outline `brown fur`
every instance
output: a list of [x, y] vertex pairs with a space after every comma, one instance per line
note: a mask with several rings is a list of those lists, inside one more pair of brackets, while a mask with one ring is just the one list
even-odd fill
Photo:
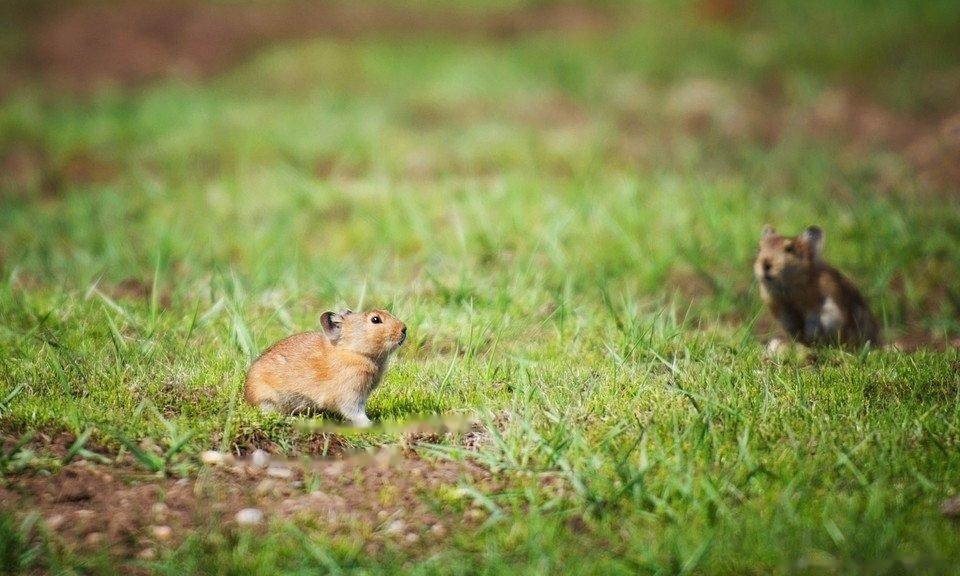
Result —
[[793, 238], [781, 236], [768, 225], [763, 232], [754, 268], [755, 275], [759, 281], [761, 296], [772, 314], [792, 338], [808, 345], [824, 344], [861, 345], [867, 343], [881, 345], [879, 325], [863, 297], [850, 280], [822, 259], [823, 232], [817, 227], [809, 227], [801, 234]]
[[406, 326], [384, 309], [359, 314], [344, 309], [339, 313], [327, 312], [321, 318], [323, 331], [300, 333], [281, 340], [266, 350], [250, 367], [246, 378], [245, 397], [248, 402], [265, 410], [276, 410], [290, 414], [315, 409], [327, 410], [339, 413], [357, 425], [369, 426], [370, 422], [365, 413], [367, 398], [380, 382], [390, 356], [406, 338]]

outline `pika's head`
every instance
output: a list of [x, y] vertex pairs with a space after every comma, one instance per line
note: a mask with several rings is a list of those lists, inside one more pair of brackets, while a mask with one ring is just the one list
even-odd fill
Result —
[[815, 265], [820, 262], [823, 243], [823, 232], [818, 226], [810, 226], [795, 238], [780, 236], [773, 227], [768, 225], [763, 228], [759, 245], [759, 252], [754, 265], [754, 271], [757, 278], [769, 291], [776, 293], [782, 293], [801, 288], [810, 278]]
[[385, 359], [406, 340], [406, 325], [384, 309], [380, 309], [367, 312], [354, 312], [346, 308], [336, 313], [328, 311], [321, 315], [321, 325], [326, 336], [332, 344], [367, 356], [379, 360]]

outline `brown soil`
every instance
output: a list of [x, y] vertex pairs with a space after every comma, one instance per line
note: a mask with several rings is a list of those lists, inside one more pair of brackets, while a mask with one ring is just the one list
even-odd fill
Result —
[[[800, 135], [813, 142], [824, 142], [837, 146], [836, 161], [840, 170], [852, 173], [871, 172], [873, 189], [885, 194], [910, 196], [919, 192], [955, 197], [960, 189], [960, 110], [935, 111], [925, 114], [907, 114], [882, 105], [864, 94], [842, 88], [829, 89], [811, 106], [789, 106], [780, 90], [738, 92], [734, 87], [715, 80], [692, 78], [672, 87], [663, 96], [664, 125], [642, 120], [647, 111], [626, 106], [616, 110], [615, 122], [619, 129], [619, 138], [612, 141], [610, 152], [615, 162], [646, 168], [660, 160], [665, 151], [669, 162], [671, 148], [684, 132], [688, 137], [715, 139], [719, 148], [732, 148], [752, 143], [773, 147], [786, 135]], [[787, 173], [773, 175], [766, 187], [784, 190], [795, 185]], [[851, 193], [838, 181], [836, 192], [841, 195]], [[867, 164], [879, 156], [882, 160]], [[880, 152], [890, 153], [884, 159]]]
[[0, 199], [7, 195], [25, 198], [35, 194], [42, 199], [50, 199], [60, 197], [66, 188], [73, 187], [108, 183], [119, 177], [121, 169], [116, 163], [92, 152], [76, 152], [62, 158], [56, 158], [37, 145], [28, 143], [18, 142], [0, 149]]
[[[917, 181], [926, 189], [944, 191], [954, 195], [960, 187], [960, 114], [944, 117], [920, 118], [903, 114], [882, 106], [862, 96], [844, 90], [835, 90], [825, 93], [807, 118], [798, 119], [807, 125], [810, 135], [815, 138], [840, 141], [841, 145], [839, 160], [842, 166], [860, 164], [878, 149], [894, 151], [904, 159], [913, 171]], [[883, 164], [876, 169], [876, 188], [883, 192], [897, 192], [905, 186], [904, 175], [897, 173], [897, 165]]]
[[26, 74], [43, 78], [61, 87], [84, 91], [104, 85], [132, 86], [164, 76], [201, 77], [217, 73], [271, 42], [319, 36], [344, 37], [375, 35], [415, 36], [424, 33], [497, 39], [546, 30], [585, 31], [606, 28], [613, 18], [602, 9], [586, 5], [553, 3], [495, 12], [475, 12], [438, 9], [405, 8], [368, 2], [316, 2], [304, 0], [272, 3], [234, 2], [199, 2], [188, 0], [163, 0], [154, 2], [127, 2], [123, 3], [85, 2], [55, 13], [36, 26], [20, 65]]
[[[98, 287], [102, 292], [111, 298], [120, 300], [143, 301], [149, 301], [153, 296], [153, 280], [134, 278], [127, 278], [114, 285], [102, 284]], [[162, 286], [158, 286], [157, 302], [160, 308], [166, 309], [171, 307], [172, 302], [172, 298], [169, 292]]]
[[423, 459], [412, 451], [384, 450], [373, 455], [354, 456], [338, 460], [271, 461], [269, 467], [257, 468], [249, 462], [229, 460], [216, 466], [205, 467], [195, 478], [173, 479], [147, 474], [130, 465], [109, 468], [84, 461], [72, 463], [53, 475], [27, 474], [10, 476], [0, 482], [0, 509], [20, 515], [37, 511], [58, 545], [74, 550], [92, 551], [102, 549], [115, 558], [153, 558], [160, 549], [172, 549], [195, 532], [209, 530], [240, 530], [235, 514], [243, 508], [257, 508], [264, 513], [264, 525], [275, 519], [308, 520], [330, 536], [361, 533], [368, 554], [389, 547], [422, 548], [440, 545], [451, 527], [478, 524], [486, 515], [468, 501], [437, 506], [437, 498], [458, 500], [456, 488], [461, 482], [484, 485], [484, 490], [497, 490], [497, 483], [487, 471], [472, 465]]

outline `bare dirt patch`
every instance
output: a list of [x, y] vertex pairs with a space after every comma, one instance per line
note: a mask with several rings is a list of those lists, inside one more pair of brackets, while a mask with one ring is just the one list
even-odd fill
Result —
[[[927, 189], [945, 191], [955, 194], [960, 182], [960, 114], [942, 117], [921, 118], [904, 114], [878, 104], [863, 96], [844, 90], [832, 90], [824, 93], [807, 117], [793, 120], [804, 122], [810, 135], [816, 138], [839, 141], [841, 145], [839, 160], [841, 164], [859, 163], [879, 149], [892, 150], [905, 159], [920, 184]], [[876, 186], [882, 191], [894, 191], [903, 186], [904, 180], [897, 164], [887, 163], [876, 167]]]
[[513, 10], [476, 12], [441, 9], [406, 8], [363, 2], [322, 2], [300, 1], [276, 3], [232, 2], [193, 2], [186, 0], [151, 2], [83, 3], [51, 15], [35, 28], [21, 64], [25, 70], [63, 87], [85, 91], [105, 84], [129, 86], [165, 76], [198, 77], [213, 75], [247, 56], [252, 51], [273, 42], [319, 36], [346, 38], [368, 35], [414, 36], [424, 33], [487, 38], [507, 38], [526, 33], [553, 30], [569, 32], [596, 30], [609, 26], [614, 19], [606, 11], [587, 5], [550, 3]]
[[423, 459], [413, 451], [387, 450], [335, 460], [272, 461], [256, 467], [252, 460], [234, 461], [229, 458], [218, 465], [206, 467], [194, 478], [172, 479], [144, 473], [131, 466], [105, 467], [82, 461], [71, 464], [54, 474], [22, 474], [0, 480], [0, 508], [19, 514], [36, 511], [61, 547], [88, 552], [102, 550], [116, 558], [154, 558], [164, 548], [174, 547], [199, 530], [238, 531], [249, 517], [237, 512], [253, 508], [263, 513], [262, 521], [251, 522], [251, 528], [278, 520], [309, 520], [330, 536], [348, 534], [363, 536], [368, 554], [386, 547], [418, 548], [442, 542], [442, 537], [453, 527], [480, 523], [485, 514], [470, 502], [456, 503], [460, 483], [478, 484], [495, 490], [497, 483], [486, 470], [473, 465]]
[[[672, 161], [671, 151], [684, 138], [707, 139], [723, 150], [736, 150], [747, 144], [775, 147], [786, 137], [792, 136], [836, 147], [835, 160], [840, 170], [853, 174], [867, 174], [876, 192], [894, 195], [932, 194], [936, 196], [956, 196], [960, 186], [960, 110], [933, 110], [922, 114], [902, 112], [881, 104], [864, 93], [843, 86], [825, 90], [813, 104], [796, 105], [785, 100], [781, 89], [747, 90], [710, 78], [691, 78], [662, 92], [648, 88], [649, 94], [635, 99], [644, 105], [637, 108], [630, 98], [618, 97], [614, 109], [619, 136], [611, 142], [610, 153], [614, 160], [628, 166], [648, 167], [658, 161]], [[793, 187], [790, 171], [782, 171], [767, 186], [781, 189]], [[845, 183], [837, 181], [837, 195], [849, 194]], [[632, 87], [633, 92], [644, 93], [643, 84]], [[644, 120], [659, 115], [655, 121]]]
[[[150, 301], [154, 296], [154, 288], [152, 280], [129, 277], [115, 284], [100, 284], [97, 288], [110, 297], [114, 299], [134, 301]], [[158, 305], [164, 309], [170, 308], [172, 301], [172, 297], [168, 289], [162, 286], [158, 286], [156, 296]]]
[[0, 197], [28, 197], [35, 194], [44, 199], [53, 199], [61, 196], [69, 187], [103, 184], [113, 181], [121, 175], [121, 168], [114, 162], [97, 153], [85, 151], [77, 151], [62, 158], [56, 158], [38, 145], [20, 142], [9, 145], [0, 150]]

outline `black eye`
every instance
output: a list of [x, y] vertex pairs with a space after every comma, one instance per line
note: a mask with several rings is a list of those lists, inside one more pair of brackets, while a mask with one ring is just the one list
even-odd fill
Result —
[[785, 252], [791, 254], [795, 253], [795, 248], [793, 244], [787, 244], [785, 248]]
[[371, 322], [374, 324], [378, 324], [382, 322], [381, 318], [379, 316], [375, 315], [376, 316], [371, 317]]

